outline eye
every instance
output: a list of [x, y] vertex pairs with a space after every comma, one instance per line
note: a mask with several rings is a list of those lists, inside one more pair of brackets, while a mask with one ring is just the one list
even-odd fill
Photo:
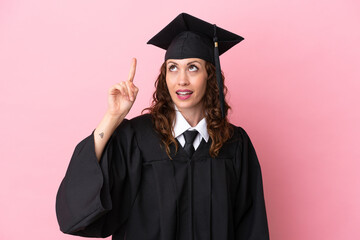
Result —
[[170, 65], [168, 68], [170, 72], [176, 71], [177, 69], [176, 65]]
[[189, 67], [189, 71], [192, 72], [194, 72], [198, 70], [198, 67], [195, 65], [190, 65]]

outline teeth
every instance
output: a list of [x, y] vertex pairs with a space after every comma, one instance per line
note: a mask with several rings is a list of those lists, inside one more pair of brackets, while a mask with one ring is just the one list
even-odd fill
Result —
[[178, 95], [189, 95], [193, 92], [177, 92]]

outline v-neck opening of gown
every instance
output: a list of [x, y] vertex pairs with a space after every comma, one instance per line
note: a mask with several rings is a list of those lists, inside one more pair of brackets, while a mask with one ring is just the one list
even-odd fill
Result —
[[184, 149], [180, 143], [177, 138], [175, 138], [177, 142], [180, 147], [178, 151], [181, 151], [182, 152], [191, 160], [199, 154], [199, 152], [202, 152], [202, 149], [208, 144], [210, 144], [210, 138], [207, 143], [202, 137], [202, 139], [197, 149], [196, 148], [192, 156], [190, 157]]

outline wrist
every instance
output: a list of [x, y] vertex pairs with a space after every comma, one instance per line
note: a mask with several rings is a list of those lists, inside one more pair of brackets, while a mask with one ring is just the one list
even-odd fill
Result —
[[111, 125], [115, 126], [116, 127], [121, 123], [127, 114], [125, 113], [118, 115], [120, 114], [114, 114], [108, 111], [105, 113], [104, 120], [104, 121]]

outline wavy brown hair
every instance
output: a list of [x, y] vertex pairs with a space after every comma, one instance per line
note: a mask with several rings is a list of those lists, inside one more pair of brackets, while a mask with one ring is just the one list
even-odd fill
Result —
[[[222, 118], [219, 97], [219, 91], [216, 78], [216, 69], [212, 63], [206, 62], [205, 66], [208, 76], [206, 90], [203, 100], [208, 133], [212, 141], [209, 152], [212, 157], [216, 157], [224, 143], [231, 138], [233, 131], [231, 126], [227, 118], [227, 114], [230, 109], [230, 107], [225, 100], [224, 106], [225, 118]], [[144, 109], [149, 111], [153, 118], [155, 130], [159, 133], [167, 154], [170, 158], [170, 144], [174, 143], [177, 152], [178, 146], [177, 142], [173, 136], [173, 124], [175, 117], [175, 108], [168, 90], [166, 82], [166, 62], [164, 62], [160, 69], [160, 73], [154, 85], [156, 89], [153, 95], [152, 105], [148, 108]], [[224, 97], [227, 93], [227, 88], [224, 84]], [[222, 72], [222, 78], [223, 84], [225, 79]]]

